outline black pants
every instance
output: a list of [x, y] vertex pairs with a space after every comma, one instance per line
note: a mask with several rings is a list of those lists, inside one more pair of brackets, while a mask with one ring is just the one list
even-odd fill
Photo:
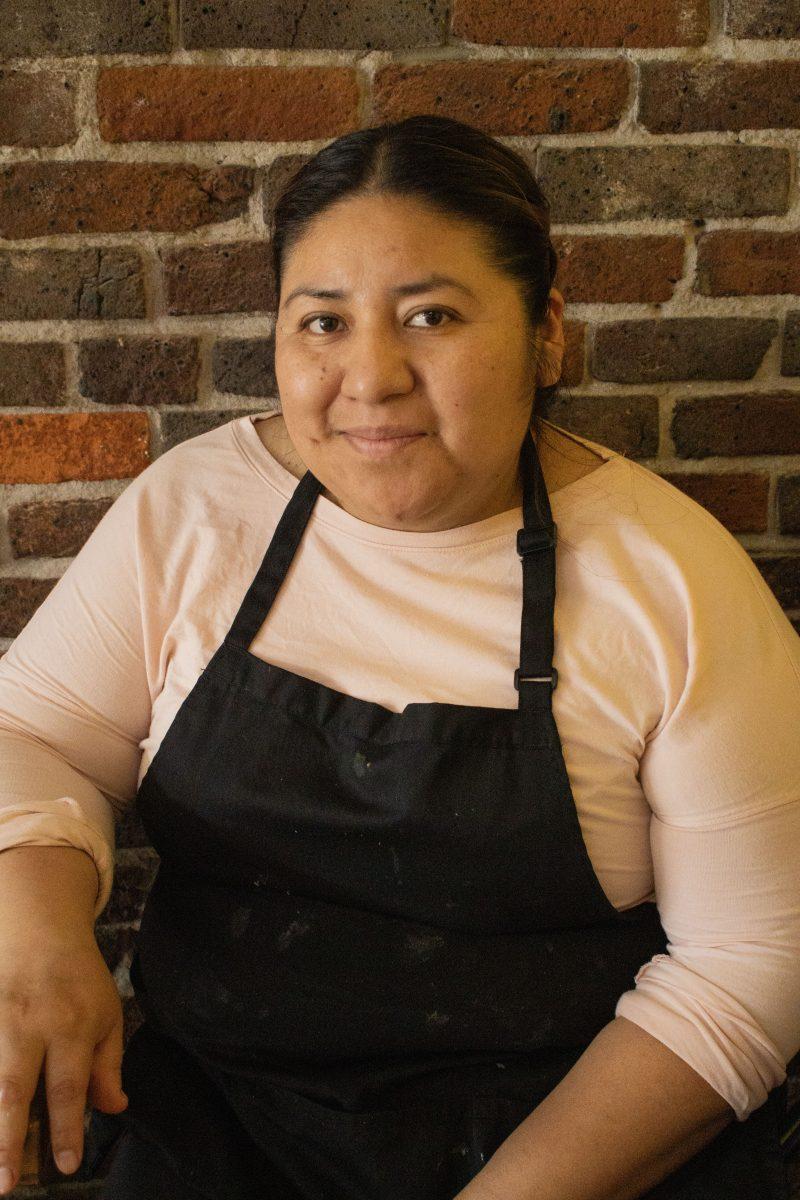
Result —
[[201, 1194], [178, 1177], [168, 1157], [155, 1145], [138, 1136], [131, 1130], [127, 1130], [120, 1138], [115, 1148], [112, 1161], [101, 1190], [99, 1200], [201, 1200]]

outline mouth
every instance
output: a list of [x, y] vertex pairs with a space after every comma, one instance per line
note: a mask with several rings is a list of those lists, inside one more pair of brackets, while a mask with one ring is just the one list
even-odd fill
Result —
[[416, 431], [409, 432], [398, 427], [386, 427], [378, 430], [341, 431], [344, 438], [355, 450], [370, 457], [377, 458], [382, 458], [397, 452], [426, 435], [422, 432]]

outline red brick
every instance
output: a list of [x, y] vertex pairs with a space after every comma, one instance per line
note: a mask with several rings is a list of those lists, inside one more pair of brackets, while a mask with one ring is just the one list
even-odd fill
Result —
[[239, 217], [247, 208], [248, 198], [253, 189], [254, 169], [241, 166], [217, 166], [204, 169], [188, 163], [66, 162], [16, 162], [0, 168], [0, 238], [17, 239], [66, 233], [127, 232], [143, 230], [181, 232]]
[[677, 402], [673, 411], [671, 431], [677, 455], [683, 458], [703, 458], [714, 455], [724, 456], [785, 455], [800, 454], [800, 393], [754, 393], [691, 397]]
[[373, 111], [376, 120], [397, 120], [422, 111], [462, 120], [497, 135], [522, 135], [534, 133], [561, 133], [601, 131], [617, 125], [627, 105], [630, 85], [628, 63], [621, 60], [574, 59], [551, 61], [441, 61], [422, 65], [391, 64], [378, 72], [374, 81]]
[[770, 319], [728, 317], [699, 317], [633, 320], [604, 323], [596, 326], [591, 369], [595, 378], [621, 382], [655, 382], [675, 380], [728, 379], [745, 379], [754, 376], [778, 330], [778, 321]]
[[610, 395], [606, 394], [580, 395], [559, 393], [555, 396], [542, 414], [553, 423], [632, 458], [652, 458], [657, 454], [659, 437], [659, 406], [657, 397], [650, 395]]
[[800, 233], [742, 229], [707, 233], [698, 240], [696, 291], [706, 295], [735, 295], [800, 293]]
[[255, 0], [227, 0], [223, 3], [209, 3], [205, 0], [181, 0], [181, 25], [183, 46], [188, 49], [228, 48], [353, 49], [363, 53], [374, 49], [407, 51], [418, 47], [444, 45], [447, 38], [447, 0], [428, 0], [424, 3], [389, 4], [378, 0], [359, 0], [355, 3], [310, 3], [306, 0], [283, 0], [278, 4]]
[[0, 71], [0, 143], [19, 147], [60, 146], [73, 142], [77, 134], [75, 115], [75, 79], [70, 73], [7, 71]]
[[121, 479], [134, 477], [149, 464], [149, 427], [146, 414], [138, 412], [111, 413], [97, 412], [71, 412], [60, 414], [0, 414], [0, 483], [48, 483], [75, 480]]
[[626, 146], [547, 147], [540, 150], [537, 178], [551, 205], [553, 223], [639, 219], [702, 217], [743, 217], [787, 212], [791, 172], [790, 151], [784, 148], [744, 145]]
[[590, 303], [638, 302], [655, 303], [669, 300], [682, 273], [684, 254], [683, 238], [671, 236], [642, 237], [554, 235], [552, 240], [560, 260], [555, 283], [567, 301]]
[[732, 533], [753, 532], [766, 532], [768, 523], [768, 506], [769, 476], [759, 473], [669, 473], [659, 472], [663, 478], [704, 507]]
[[0, 405], [19, 407], [26, 406], [40, 407], [61, 405], [65, 403], [66, 378], [63, 345], [54, 342], [22, 343], [0, 342]]
[[658, 5], [638, 0], [564, 0], [551, 4], [521, 3], [510, 4], [501, 0], [455, 0], [452, 22], [452, 34], [469, 42], [497, 45], [595, 47], [615, 46], [636, 47], [658, 47], [702, 44], [707, 39], [709, 27], [708, 5], [706, 0], [663, 0]]
[[19, 558], [31, 556], [54, 557], [75, 556], [112, 503], [111, 499], [76, 499], [67, 501], [35, 502], [10, 506], [8, 517], [8, 530], [13, 556]]
[[99, 404], [123, 404], [140, 406], [195, 403], [200, 370], [198, 340], [189, 337], [153, 338], [119, 337], [106, 339], [84, 339], [78, 346], [79, 392]]
[[800, 62], [789, 59], [753, 62], [709, 61], [695, 63], [675, 62], [642, 62], [638, 121], [652, 133], [686, 133], [705, 130], [736, 131], [748, 129], [795, 128], [800, 124]]
[[356, 72], [350, 67], [307, 66], [303, 67], [264, 66], [252, 67], [163, 65], [144, 67], [114, 67], [99, 71], [97, 99], [100, 134], [108, 142], [145, 141], [288, 141], [334, 137], [359, 127], [359, 94]]
[[166, 297], [166, 310], [169, 315], [247, 312], [273, 312], [277, 309], [270, 245], [260, 240], [202, 246], [188, 246], [162, 252]]

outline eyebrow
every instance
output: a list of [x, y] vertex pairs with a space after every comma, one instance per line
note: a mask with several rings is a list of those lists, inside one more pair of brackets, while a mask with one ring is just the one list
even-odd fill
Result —
[[[390, 289], [390, 294], [397, 297], [404, 297], [429, 291], [446, 286], [452, 286], [464, 292], [473, 299], [477, 299], [475, 293], [467, 286], [453, 277], [438, 273], [434, 273], [423, 279], [418, 281], [397, 285]], [[340, 289], [315, 289], [305, 285], [301, 285], [290, 293], [284, 302], [286, 307], [297, 296], [303, 295], [319, 299], [346, 299], [346, 293]]]

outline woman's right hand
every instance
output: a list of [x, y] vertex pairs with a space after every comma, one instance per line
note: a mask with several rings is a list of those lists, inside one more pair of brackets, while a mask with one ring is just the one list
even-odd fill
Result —
[[[128, 1102], [120, 1084], [123, 1049], [123, 1016], [120, 996], [90, 928], [56, 924], [37, 931], [35, 939], [0, 928], [0, 1196], [12, 1191], [20, 1177], [23, 1149], [30, 1118], [30, 1106], [43, 1071], [51, 1141], [56, 1165], [65, 1175], [75, 1172], [84, 1154], [84, 1117], [87, 1104], [108, 1113], [123, 1112]], [[72, 1163], [61, 1156], [74, 1154]]]

